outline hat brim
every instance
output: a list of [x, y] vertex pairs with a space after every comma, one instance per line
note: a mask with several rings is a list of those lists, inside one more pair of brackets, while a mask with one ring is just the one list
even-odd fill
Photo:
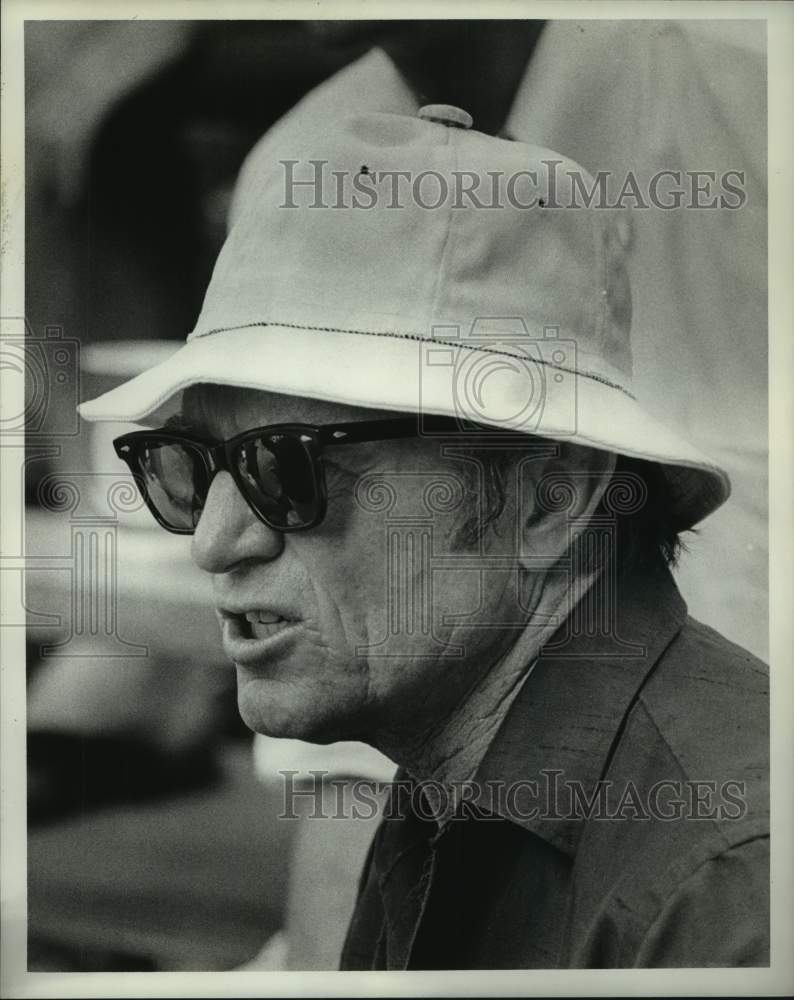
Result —
[[195, 384], [211, 383], [337, 402], [357, 407], [462, 417], [493, 427], [519, 429], [537, 436], [579, 444], [660, 464], [670, 483], [675, 510], [671, 512], [681, 529], [692, 526], [719, 507], [731, 493], [727, 472], [647, 412], [630, 394], [606, 380], [525, 360], [520, 361], [469, 346], [445, 345], [426, 339], [256, 324], [194, 338], [164, 361], [96, 399], [81, 404], [78, 411], [85, 420], [160, 424], [179, 409], [182, 391]]

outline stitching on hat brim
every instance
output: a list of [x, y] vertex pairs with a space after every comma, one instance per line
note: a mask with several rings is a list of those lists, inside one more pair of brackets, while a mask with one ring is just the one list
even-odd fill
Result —
[[535, 363], [544, 365], [550, 368], [587, 378], [622, 392], [636, 403], [638, 398], [623, 386], [597, 373], [555, 364], [542, 358], [534, 358], [528, 359], [524, 356], [481, 345], [468, 345], [445, 340], [425, 337], [417, 334], [401, 333], [394, 331], [377, 331], [314, 325], [305, 325], [278, 321], [270, 322], [258, 321], [231, 327], [214, 328], [200, 334], [190, 335], [189, 342], [197, 341], [205, 337], [225, 332], [262, 327], [281, 327], [291, 329], [321, 332], [334, 332], [357, 335], [407, 340], [510, 357], [519, 360], [531, 360]]

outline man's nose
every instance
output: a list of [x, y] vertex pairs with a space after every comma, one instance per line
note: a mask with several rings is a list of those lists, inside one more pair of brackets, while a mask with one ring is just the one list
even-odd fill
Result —
[[252, 559], [271, 560], [276, 559], [283, 549], [283, 536], [260, 521], [248, 505], [228, 472], [222, 470], [213, 478], [202, 513], [192, 539], [191, 555], [198, 568], [214, 574], [228, 572], [242, 562]]

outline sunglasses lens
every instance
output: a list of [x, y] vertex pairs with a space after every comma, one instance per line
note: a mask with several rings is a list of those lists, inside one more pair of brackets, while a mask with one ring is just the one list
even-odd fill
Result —
[[138, 472], [143, 478], [149, 501], [167, 526], [178, 531], [193, 531], [199, 520], [209, 488], [209, 478], [199, 450], [188, 443], [154, 441], [142, 447], [138, 455]]
[[280, 433], [250, 438], [240, 444], [235, 455], [239, 485], [251, 502], [270, 525], [276, 528], [293, 528], [311, 524], [317, 516], [320, 505], [320, 495], [310, 439], [297, 433]]

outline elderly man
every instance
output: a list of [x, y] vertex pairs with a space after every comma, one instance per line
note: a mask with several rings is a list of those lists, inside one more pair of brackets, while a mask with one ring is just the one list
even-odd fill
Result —
[[342, 959], [343, 968], [570, 967], [756, 965], [768, 962], [765, 670], [762, 664], [688, 616], [668, 570], [684, 532], [728, 499], [728, 478], [716, 465], [647, 414], [632, 393], [626, 227], [620, 213], [576, 198], [594, 182], [578, 165], [546, 149], [482, 135], [462, 109], [430, 105], [416, 115], [360, 114], [305, 139], [288, 160], [254, 155], [245, 171], [232, 230], [218, 261], [200, 317], [186, 347], [164, 363], [81, 408], [87, 419], [139, 421], [151, 426], [115, 441], [155, 518], [167, 530], [192, 536], [194, 559], [213, 579], [225, 648], [237, 671], [239, 711], [256, 732], [316, 741], [363, 740], [401, 765], [385, 815], [368, 857]]

